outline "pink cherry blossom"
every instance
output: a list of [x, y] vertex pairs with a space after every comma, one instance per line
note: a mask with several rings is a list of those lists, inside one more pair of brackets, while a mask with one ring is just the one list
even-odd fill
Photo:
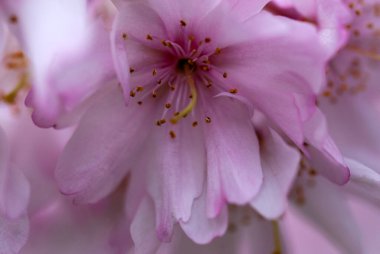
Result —
[[[380, 172], [378, 157], [379, 65], [379, 1], [311, 0], [138, 0], [66, 0], [5, 0], [0, 3], [0, 247], [0, 254], [83, 253], [107, 254], [202, 253], [376, 253], [377, 220], [362, 218], [377, 212], [379, 202]], [[36, 128], [31, 120], [40, 127], [56, 127], [49, 130]], [[33, 113], [23, 105], [27, 93], [26, 103]], [[56, 129], [73, 125], [65, 130]]]
[[[276, 16], [262, 10], [265, 1], [252, 2], [240, 1], [210, 1], [200, 4], [169, 0], [165, 1], [117, 1], [118, 11], [113, 28], [113, 52], [116, 68], [121, 85], [99, 91], [99, 96], [82, 118], [76, 131], [64, 150], [59, 162], [56, 174], [62, 192], [73, 197], [76, 202], [95, 202], [105, 197], [119, 185], [127, 175], [131, 180], [129, 190], [131, 196], [126, 203], [131, 206], [132, 238], [139, 248], [156, 248], [142, 244], [138, 236], [146, 237], [133, 229], [139, 219], [136, 214], [150, 198], [154, 205], [155, 227], [159, 241], [169, 241], [172, 235], [174, 225], [177, 221], [188, 236], [197, 243], [205, 243], [224, 232], [227, 223], [226, 202], [241, 205], [250, 203], [268, 218], [278, 218], [286, 208], [286, 195], [295, 173], [299, 156], [289, 148], [273, 130], [266, 128], [263, 134], [273, 140], [262, 152], [250, 117], [260, 111], [296, 144], [333, 166], [331, 170], [323, 172], [332, 180], [341, 184], [348, 180], [348, 172], [338, 151], [318, 119], [320, 113], [315, 104], [315, 93], [321, 89], [324, 80], [323, 69], [329, 53], [319, 44], [317, 31], [311, 25]], [[280, 161], [284, 161], [284, 178], [275, 179]], [[272, 197], [274, 210], [264, 201]], [[265, 155], [273, 149], [278, 156]], [[196, 230], [204, 224], [207, 230]], [[304, 141], [310, 144], [307, 149], [303, 145]], [[263, 174], [266, 179], [263, 186]]]
[[[113, 67], [110, 52], [110, 43], [107, 29], [101, 16], [96, 16], [96, 2], [89, 2], [85, 0], [54, 1], [46, 0], [35, 0], [31, 1], [2, 1], [0, 5], [9, 26], [18, 39], [27, 58], [30, 72], [28, 78], [33, 90], [28, 98], [27, 103], [34, 108], [33, 120], [40, 126], [47, 127], [65, 125], [81, 107], [86, 98], [90, 97], [98, 87], [113, 75]], [[43, 15], [40, 14], [43, 9]]]
[[[313, 158], [302, 161], [301, 170], [292, 192], [298, 209], [337, 246], [346, 253], [367, 253], [366, 246], [362, 242], [358, 230], [358, 226], [348, 203], [351, 192], [363, 199], [378, 203], [379, 178], [376, 152], [378, 144], [377, 122], [378, 116], [378, 90], [377, 86], [379, 62], [377, 58], [379, 40], [376, 34], [378, 23], [376, 13], [379, 3], [375, 1], [355, 3], [344, 1], [339, 4], [351, 11], [350, 23], [342, 22], [336, 24], [349, 35], [343, 47], [332, 58], [328, 64], [328, 81], [324, 90], [318, 98], [318, 103], [322, 111], [326, 116], [326, 121], [332, 137], [341, 151], [346, 162], [349, 166], [351, 174], [351, 181], [343, 188], [338, 188], [315, 176], [322, 167], [329, 168], [328, 165], [321, 164]], [[332, 217], [333, 212], [340, 216]], [[323, 1], [312, 1], [317, 4]]]
[[379, 200], [376, 193], [379, 193], [380, 175], [377, 152], [380, 148], [380, 141], [378, 137], [377, 127], [379, 123], [379, 92], [378, 81], [380, 77], [378, 70], [380, 66], [380, 39], [378, 33], [380, 26], [379, 18], [380, 3], [376, 1], [366, 1], [365, 3], [355, 4], [347, 1], [347, 5], [351, 11], [353, 18], [351, 23], [346, 25], [350, 35], [346, 46], [335, 56], [329, 64], [329, 83], [320, 99], [321, 106], [328, 119], [331, 131], [350, 167], [353, 178], [348, 186], [356, 192], [361, 193], [364, 198], [374, 198]]

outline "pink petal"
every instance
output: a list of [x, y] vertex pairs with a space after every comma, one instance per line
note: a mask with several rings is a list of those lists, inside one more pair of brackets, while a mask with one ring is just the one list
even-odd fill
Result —
[[262, 135], [262, 139], [261, 154], [264, 179], [262, 187], [260, 191], [250, 204], [267, 219], [276, 219], [282, 215], [285, 211], [287, 206], [288, 193], [295, 176], [297, 172], [300, 158], [299, 152], [285, 143], [281, 137], [275, 132], [271, 130], [266, 130]]
[[8, 143], [4, 132], [0, 127], [0, 213], [10, 218], [15, 219], [22, 215], [26, 210], [29, 201], [30, 193], [30, 186], [28, 181], [24, 174], [18, 169], [11, 166], [9, 162], [10, 158]]
[[159, 1], [152, 0], [148, 0], [149, 5], [153, 7], [160, 15], [167, 29], [167, 33], [171, 39], [176, 35], [176, 31], [179, 25], [180, 20], [185, 20], [183, 21], [188, 22], [190, 27], [194, 25], [194, 26], [199, 25], [200, 20], [214, 10], [222, 1], [220, 0], [208, 0], [210, 1], [196, 0], [192, 1], [182, 0], [175, 1], [169, 0], [163, 0]]
[[149, 122], [152, 111], [152, 106], [147, 103], [142, 106], [135, 104], [125, 107], [119, 88], [120, 87], [114, 86], [88, 111], [82, 119], [76, 131], [66, 146], [60, 159], [57, 166], [56, 175], [61, 191], [66, 194], [74, 196], [77, 202], [95, 202], [110, 193], [123, 179], [135, 161], [135, 157], [149, 132], [149, 128], [144, 130], [145, 126], [154, 126]]
[[[310, 100], [315, 92], [319, 91], [323, 83], [324, 71], [326, 56], [318, 42], [316, 30], [311, 26], [279, 17], [271, 16], [266, 13], [255, 16], [245, 23], [261, 31], [260, 27], [275, 27], [277, 33], [261, 32], [249, 41], [242, 42], [237, 45], [226, 48], [217, 59], [218, 63], [228, 74], [228, 81], [236, 86], [240, 93], [246, 97], [272, 121], [282, 129], [297, 145], [301, 146], [303, 140], [302, 119], [299, 114], [300, 110], [296, 102], [296, 97], [305, 97], [304, 101]], [[313, 112], [308, 109], [303, 112]]]
[[205, 115], [211, 117], [211, 123], [204, 126], [204, 130], [206, 139], [207, 157], [208, 209], [208, 215], [211, 217], [218, 215], [225, 201], [237, 204], [245, 204], [249, 202], [259, 190], [263, 179], [260, 161], [259, 148], [258, 141], [252, 124], [250, 120], [250, 115], [248, 109], [241, 103], [231, 98], [219, 97], [220, 98], [208, 99], [205, 109]]
[[219, 215], [211, 219], [207, 217], [207, 198], [206, 191], [202, 192], [204, 193], [194, 202], [190, 220], [186, 222], [179, 222], [182, 228], [188, 237], [189, 237], [197, 244], [206, 244], [211, 242], [215, 237], [222, 236], [225, 232], [227, 228], [228, 220], [228, 214], [225, 206], [219, 214]]
[[296, 206], [306, 217], [309, 220], [313, 223], [314, 227], [319, 228], [328, 239], [341, 248], [344, 253], [362, 253], [360, 239], [355, 221], [351, 213], [342, 190], [337, 186], [328, 182], [323, 178], [317, 177], [314, 179], [315, 183], [309, 185], [307, 181], [302, 181], [305, 199], [305, 203], [296, 205]]
[[377, 172], [357, 161], [352, 159], [346, 158], [346, 161], [350, 169], [351, 177], [349, 182], [346, 186], [347, 189], [360, 196], [361, 198], [369, 200], [373, 203], [380, 204], [380, 174]]
[[[144, 42], [149, 43], [145, 36], [149, 35], [160, 38], [166, 34], [165, 28], [160, 16], [151, 8], [140, 3], [127, 1], [121, 5], [121, 6], [114, 22], [112, 34], [112, 52], [114, 59], [114, 63], [119, 81], [121, 82], [126, 100], [129, 100], [130, 86], [130, 74], [129, 69], [132, 67], [137, 70], [140, 66], [145, 68], [148, 64], [158, 64], [160, 53], [152, 50], [151, 48], [140, 45]], [[139, 18], [143, 16], [143, 19]]]
[[317, 108], [312, 116], [312, 117], [305, 122], [305, 134], [306, 140], [311, 146], [306, 148], [311, 157], [310, 160], [311, 165], [316, 169], [322, 174], [332, 181], [338, 184], [345, 184], [349, 179], [350, 173], [347, 167], [339, 150], [330, 136], [327, 129], [327, 124], [326, 120], [324, 116]]
[[243, 21], [255, 15], [260, 12], [263, 8], [270, 0], [258, 0], [254, 1], [248, 0], [228, 0], [229, 3], [232, 7], [232, 14], [234, 15]]
[[6, 38], [5, 26], [2, 21], [1, 18], [1, 12], [0, 15], [0, 56], [2, 59], [3, 55], [4, 52], [3, 51], [5, 46]]
[[15, 219], [4, 218], [3, 216], [0, 216], [0, 253], [5, 254], [17, 254], [25, 244], [27, 242], [29, 230], [29, 224], [27, 216], [24, 215], [19, 218]]
[[146, 254], [155, 253], [160, 244], [157, 238], [155, 228], [155, 211], [153, 202], [150, 199], [146, 198], [141, 203], [135, 217], [132, 222], [131, 227], [131, 233], [133, 241], [135, 246], [134, 253], [137, 254]]
[[370, 93], [367, 94], [357, 95], [351, 95], [339, 97], [337, 103], [330, 103], [330, 101], [322, 99], [320, 105], [321, 109], [326, 116], [329, 126], [329, 131], [334, 140], [344, 156], [352, 159], [365, 165], [380, 174], [380, 162], [378, 154], [380, 153], [380, 136], [377, 134], [380, 127], [379, 113], [368, 97]]
[[[151, 161], [149, 172], [148, 186], [150, 195], [153, 197], [155, 203], [157, 215], [156, 222], [160, 240], [167, 241], [171, 234], [172, 227], [171, 222], [174, 218], [185, 222], [190, 219], [193, 201], [201, 195], [206, 169], [205, 147], [203, 142], [204, 138], [201, 128], [196, 128], [192, 127], [192, 120], [188, 118], [183, 118], [181, 122], [175, 125], [166, 124], [154, 130], [154, 135], [150, 141], [152, 147], [155, 151]], [[177, 137], [171, 138], [169, 134], [172, 130]]]
[[[184, 234], [181, 232], [176, 232], [173, 238], [173, 242], [169, 249], [163, 249], [166, 251], [158, 252], [158, 254], [178, 254], [176, 253], [191, 254], [195, 253], [200, 254], [218, 254], [222, 253], [245, 254], [249, 254], [253, 253], [262, 254], [273, 253], [275, 246], [273, 239], [273, 229], [272, 222], [264, 220], [254, 213], [252, 209], [248, 207], [242, 208], [241, 207], [236, 208], [232, 214], [230, 210], [229, 227], [226, 233], [221, 237], [215, 239], [207, 245], [200, 245], [195, 243]], [[283, 240], [284, 235], [280, 235], [281, 240], [283, 253], [293, 254], [293, 252], [288, 251], [288, 246]], [[280, 226], [280, 234], [282, 231], [281, 224]]]

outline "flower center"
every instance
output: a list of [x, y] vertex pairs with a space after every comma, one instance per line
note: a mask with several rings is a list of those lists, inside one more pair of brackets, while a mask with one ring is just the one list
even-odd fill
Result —
[[193, 109], [196, 105], [197, 101], [197, 93], [195, 81], [193, 75], [193, 73], [196, 67], [196, 65], [192, 60], [188, 59], [180, 59], [177, 64], [177, 70], [182, 71], [186, 77], [188, 85], [189, 85], [191, 95], [190, 96], [190, 101], [186, 107], [178, 114], [176, 114], [171, 118], [170, 122], [174, 124], [175, 124], [182, 118], [186, 117]]
[[[26, 57], [22, 51], [15, 51], [9, 53], [4, 56], [3, 61], [7, 77], [7, 78], [11, 83], [8, 88], [9, 89], [5, 88], [7, 91], [0, 90], [0, 101], [9, 104], [15, 104], [18, 96], [20, 92], [27, 88], [28, 88], [28, 77], [26, 71], [28, 65]], [[15, 82], [16, 84], [12, 83]], [[2, 87], [3, 88], [6, 86]]]
[[[178, 22], [178, 30], [171, 38], [166, 34], [161, 34], [144, 33], [144, 35], [136, 40], [134, 36], [129, 36], [126, 32], [121, 32], [120, 37], [125, 43], [126, 48], [136, 52], [141, 52], [141, 57], [136, 59], [136, 61], [129, 61], [130, 65], [130, 81], [132, 88], [130, 92], [130, 96], [137, 100], [138, 105], [143, 105], [144, 101], [150, 98], [155, 99], [158, 103], [163, 105], [163, 112], [155, 122], [158, 127], [168, 123], [176, 124], [181, 121], [185, 124], [190, 123], [194, 127], [198, 126], [202, 117], [206, 124], [210, 124], [212, 120], [210, 116], [204, 115], [206, 111], [200, 110], [202, 105], [207, 104], [207, 100], [219, 93], [224, 92], [237, 93], [237, 89], [222, 81], [228, 81], [228, 73], [220, 68], [217, 63], [216, 58], [222, 54], [222, 50], [210, 36], [200, 37], [189, 24], [185, 19]], [[176, 138], [174, 131], [170, 131], [170, 138]], [[183, 118], [187, 118], [186, 122]]]
[[188, 58], [182, 58], [177, 61], [176, 69], [177, 71], [178, 72], [182, 74], [186, 74], [186, 72], [195, 72], [197, 67], [197, 64], [192, 59]]
[[369, 88], [371, 80], [371, 75], [376, 72], [379, 65], [380, 57], [380, 7], [380, 3], [366, 3], [362, 1], [358, 3], [351, 2], [347, 4], [354, 18], [351, 24], [345, 25], [350, 35], [348, 43], [335, 57], [329, 64], [328, 73], [329, 82], [327, 87], [322, 95], [327, 98], [334, 104], [340, 96], [347, 95], [354, 95], [361, 94]]

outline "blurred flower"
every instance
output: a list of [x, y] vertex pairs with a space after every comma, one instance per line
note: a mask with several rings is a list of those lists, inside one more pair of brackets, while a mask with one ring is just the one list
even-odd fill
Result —
[[30, 119], [30, 112], [24, 108], [16, 112], [4, 104], [0, 104], [0, 119], [3, 129], [0, 133], [0, 187], [0, 254], [7, 254], [22, 253], [29, 254], [52, 253], [64, 254], [68, 253], [77, 254], [90, 253], [103, 254], [112, 252], [109, 243], [109, 235], [122, 210], [120, 203], [121, 196], [116, 193], [95, 205], [77, 206], [59, 192], [54, 177], [54, 170], [58, 156], [72, 131], [70, 129], [65, 131], [43, 130], [34, 126]]
[[[377, 151], [379, 151], [378, 125], [379, 115], [378, 107], [379, 93], [378, 85], [379, 75], [379, 37], [377, 33], [380, 24], [377, 11], [380, 6], [378, 1], [361, 1], [357, 2], [345, 1], [340, 2], [333, 1], [332, 3], [339, 3], [351, 15], [347, 21], [342, 20], [333, 26], [341, 30], [345, 44], [338, 47], [339, 51], [333, 55], [327, 66], [328, 80], [325, 88], [318, 98], [318, 104], [327, 119], [326, 126], [342, 152], [345, 161], [349, 166], [351, 177], [347, 185], [339, 188], [323, 180], [318, 174], [322, 167], [329, 169], [328, 165], [316, 164], [315, 158], [303, 157], [300, 171], [292, 191], [292, 199], [302, 214], [312, 221], [314, 226], [322, 231], [324, 236], [331, 240], [341, 250], [345, 253], [367, 253], [367, 246], [363, 244], [358, 230], [357, 219], [353, 217], [349, 202], [353, 193], [368, 201], [378, 204], [378, 198], [380, 183]], [[315, 17], [304, 12], [302, 6], [298, 5], [298, 1], [291, 1], [287, 7], [295, 8], [301, 15], [298, 19], [311, 20]], [[309, 2], [315, 8], [313, 13], [328, 1], [320, 0], [318, 1], [304, 1], [303, 3]], [[326, 17], [319, 12], [318, 18], [314, 20], [318, 26], [323, 28], [323, 22], [319, 21]], [[282, 14], [288, 16], [290, 9], [286, 9]], [[337, 17], [333, 12], [328, 15]], [[331, 214], [340, 214], [332, 218]]]
[[379, 105], [380, 93], [379, 85], [380, 73], [380, 38], [379, 34], [380, 24], [380, 1], [368, 1], [357, 3], [345, 1], [352, 14], [353, 19], [346, 27], [350, 35], [346, 45], [330, 62], [328, 66], [328, 84], [319, 101], [323, 111], [327, 116], [331, 132], [350, 167], [352, 178], [347, 187], [365, 198], [379, 202], [380, 186], [380, 172], [378, 152], [380, 152], [380, 141], [378, 131], [380, 124], [380, 109]]
[[108, 32], [101, 17], [97, 15], [95, 1], [77, 0], [60, 1], [36, 0], [9, 1], [5, 0], [0, 3], [4, 17], [12, 31], [19, 41], [29, 65], [28, 81], [32, 86], [32, 91], [27, 100], [28, 104], [34, 108], [33, 119], [37, 125], [44, 127], [67, 125], [80, 109], [86, 98], [90, 97], [98, 87], [102, 86], [106, 80], [113, 76], [113, 68], [110, 50]]

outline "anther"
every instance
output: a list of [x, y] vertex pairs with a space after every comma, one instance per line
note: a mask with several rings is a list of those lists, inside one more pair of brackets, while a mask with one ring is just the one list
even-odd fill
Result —
[[141, 101], [136, 102], [139, 104], [137, 105], [142, 105], [144, 103]]
[[211, 124], [211, 119], [208, 115], [206, 118], [205, 116], [205, 122], [209, 124], [210, 122]]
[[169, 133], [170, 136], [173, 140], [174, 138], [175, 140], [176, 136], [175, 132], [171, 130]]
[[198, 126], [198, 122], [196, 121], [195, 120], [192, 124], [193, 128], [194, 127]]
[[221, 53], [221, 49], [220, 48], [216, 48], [215, 50], [215, 54], [219, 55]]
[[165, 106], [165, 108], [170, 109], [172, 105], [170, 103], [166, 103]]
[[162, 45], [166, 47], [168, 46], [168, 44], [165, 40], [161, 40]]
[[12, 24], [16, 24], [18, 21], [18, 17], [15, 15], [11, 15], [9, 18], [9, 22]]
[[317, 171], [316, 170], [312, 168], [312, 169], [309, 170], [309, 175], [312, 176], [316, 176], [317, 175]]
[[157, 74], [157, 70], [155, 69], [153, 69], [152, 74], [154, 76], [158, 75]]
[[126, 40], [128, 39], [128, 35], [126, 33], [122, 33], [122, 37], [125, 41]]
[[145, 88], [141, 86], [137, 86], [136, 89], [137, 92], [142, 92], [144, 89]]
[[207, 65], [203, 65], [202, 67], [201, 65], [201, 70], [205, 71], [209, 71], [210, 70], [208, 66]]
[[129, 70], [129, 71], [131, 74], [136, 71], [135, 70], [135, 69], [131, 67]]
[[135, 97], [136, 93], [132, 90], [130, 92], [130, 97]]
[[160, 119], [162, 120], [157, 120], [156, 125], [159, 126], [160, 126], [166, 123], [166, 120], [164, 119]]
[[211, 42], [211, 38], [207, 37], [206, 36], [205, 41], [206, 43], [210, 43]]
[[229, 93], [233, 94], [237, 94], [238, 90], [235, 88], [232, 89], [231, 90], [230, 88]]
[[148, 34], [146, 36], [147, 41], [148, 40], [153, 40], [153, 39], [152, 35]]
[[223, 74], [223, 78], [227, 78], [228, 76], [227, 72], [224, 72]]
[[183, 20], [180, 20], [180, 24], [183, 28], [184, 27], [188, 24]]

